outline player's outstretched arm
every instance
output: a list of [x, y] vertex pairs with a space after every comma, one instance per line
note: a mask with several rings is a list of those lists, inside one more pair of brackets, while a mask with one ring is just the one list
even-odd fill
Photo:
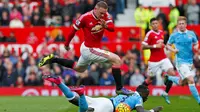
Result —
[[137, 112], [160, 112], [163, 108], [164, 107], [160, 106], [154, 108], [150, 110], [146, 110], [141, 106], [137, 106], [136, 109]]
[[69, 45], [75, 34], [77, 30], [73, 27], [72, 27], [66, 39], [65, 45], [65, 49], [67, 50], [71, 49], [69, 47]]
[[156, 44], [152, 45], [142, 44], [142, 49], [144, 50], [145, 49], [149, 49], [162, 48], [163, 44], [161, 43]]

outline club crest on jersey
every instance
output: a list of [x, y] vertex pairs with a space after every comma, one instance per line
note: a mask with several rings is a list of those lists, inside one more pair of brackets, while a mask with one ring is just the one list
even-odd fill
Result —
[[91, 30], [92, 33], [94, 34], [99, 32], [103, 30], [103, 27], [100, 25], [98, 24], [94, 26]]

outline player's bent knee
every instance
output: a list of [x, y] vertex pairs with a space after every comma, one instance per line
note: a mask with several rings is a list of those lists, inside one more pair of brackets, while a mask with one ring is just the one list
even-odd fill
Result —
[[190, 76], [186, 79], [188, 79], [188, 83], [190, 84], [194, 84], [194, 80], [193, 76]]
[[77, 94], [74, 98], [74, 99], [68, 101], [71, 103], [77, 106], [79, 106], [79, 98], [80, 98]]

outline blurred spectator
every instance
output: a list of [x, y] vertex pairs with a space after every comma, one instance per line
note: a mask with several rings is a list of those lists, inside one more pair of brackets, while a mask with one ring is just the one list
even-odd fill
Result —
[[145, 10], [146, 14], [145, 15], [146, 17], [147, 29], [150, 29], [150, 19], [154, 17], [155, 17], [154, 11], [150, 5], [147, 10], [146, 8], [146, 12]]
[[[30, 76], [31, 74], [32, 73], [38, 73], [38, 66], [37, 68], [36, 63], [33, 57], [30, 57], [29, 60], [29, 65], [26, 69], [26, 75], [25, 79], [26, 83], [29, 78], [29, 74]], [[37, 74], [35, 74], [35, 75], [36, 75]]]
[[69, 15], [65, 15], [64, 18], [64, 20], [63, 25], [67, 27], [71, 26], [72, 22], [71, 23], [70, 16]]
[[64, 38], [63, 32], [64, 31], [60, 30], [59, 29], [58, 34], [55, 39], [55, 42], [64, 42], [65, 40], [65, 36]]
[[115, 42], [118, 43], [122, 43], [123, 39], [122, 37], [122, 33], [123, 32], [119, 31], [118, 30]]
[[17, 78], [17, 74], [14, 69], [13, 66], [13, 65], [9, 60], [6, 64], [6, 71], [4, 75], [3, 76], [2, 84], [3, 86], [14, 87], [14, 85], [16, 82]]
[[22, 76], [18, 76], [17, 79], [15, 86], [15, 87], [20, 88], [24, 87], [24, 82]]
[[10, 56], [10, 50], [9, 52], [8, 48], [5, 48], [2, 55], [3, 58], [9, 58]]
[[56, 64], [54, 64], [53, 67], [54, 72], [56, 76], [62, 76], [62, 71], [61, 67], [60, 67]]
[[85, 13], [89, 11], [93, 10], [95, 3], [94, 5], [94, 0], [87, 0], [86, 4], [85, 5], [85, 11], [84, 9]]
[[36, 44], [38, 41], [38, 37], [35, 36], [34, 32], [30, 32], [30, 34], [27, 38], [27, 44]]
[[197, 70], [200, 71], [200, 51], [199, 49], [197, 53], [195, 53], [194, 57], [194, 61], [193, 59], [194, 62], [194, 65]]
[[23, 21], [24, 27], [30, 27], [31, 26], [31, 22], [29, 17], [27, 16], [23, 16]]
[[34, 26], [43, 26], [44, 25], [44, 21], [42, 20], [41, 19], [39, 15], [37, 14], [36, 14], [32, 16], [31, 20], [31, 24]]
[[24, 28], [24, 25], [22, 21], [16, 17], [16, 18], [11, 20], [9, 26], [11, 28]]
[[65, 19], [65, 16], [69, 16], [70, 19], [72, 19], [72, 17], [76, 16], [74, 15], [74, 11], [76, 11], [75, 6], [76, 5], [72, 2], [67, 0], [65, 0], [65, 4], [62, 10], [62, 15]]
[[99, 84], [99, 72], [97, 70], [97, 65], [96, 64], [92, 64], [90, 67], [89, 76], [93, 77], [94, 80], [96, 85]]
[[178, 0], [177, 10], [178, 9], [180, 13], [180, 16], [185, 16], [185, 12], [184, 7], [183, 0]]
[[195, 78], [194, 78], [197, 86], [200, 86], [200, 71], [198, 71], [200, 70], [196, 71], [196, 75]]
[[133, 74], [132, 75], [130, 79], [130, 86], [137, 86], [141, 85], [144, 81], [144, 76], [141, 74], [139, 69], [137, 69], [139, 68], [135, 69], [135, 73]]
[[158, 19], [162, 19], [159, 21], [162, 21], [162, 24], [161, 24], [164, 30], [167, 30], [168, 28], [168, 21], [166, 16], [161, 9], [160, 10], [157, 16]]
[[107, 73], [108, 72], [103, 72], [101, 77], [99, 81], [99, 85], [104, 86], [114, 85], [114, 79], [112, 75]]
[[10, 20], [16, 19], [16, 18], [21, 21], [22, 21], [22, 14], [18, 11], [16, 7], [13, 7], [11, 12], [10, 13]]
[[141, 61], [141, 57], [140, 52], [137, 48], [138, 47], [134, 44], [133, 43], [132, 49], [130, 51], [131, 53], [137, 55], [136, 59], [137, 57], [137, 64], [139, 65]]
[[142, 5], [139, 5], [136, 9], [134, 13], [134, 17], [136, 22], [136, 26], [138, 26], [145, 30], [146, 28], [147, 30], [147, 26], [146, 19], [147, 21], [146, 17], [145, 13], [146, 15], [146, 10], [144, 9]]
[[19, 0], [14, 0], [14, 7], [16, 7], [18, 11], [22, 14], [23, 14], [21, 5], [20, 4]]
[[28, 75], [27, 79], [28, 77], [28, 79], [25, 84], [27, 86], [39, 86], [40, 84], [40, 82], [37, 78], [37, 76], [35, 72], [30, 72]]
[[0, 86], [2, 86], [3, 77], [6, 71], [6, 69], [3, 64], [3, 60], [4, 59], [0, 58]]
[[24, 79], [26, 74], [25, 73], [25, 69], [24, 69], [22, 61], [18, 61], [16, 67], [16, 71], [18, 75], [19, 76], [20, 76]]
[[85, 72], [80, 74], [80, 79], [77, 81], [77, 85], [95, 85], [95, 80], [89, 75], [87, 69]]
[[10, 32], [10, 36], [6, 38], [6, 42], [16, 42], [16, 38], [14, 32]]
[[188, 5], [187, 9], [186, 13], [187, 11], [188, 24], [192, 24], [197, 25], [199, 24], [199, 14], [200, 10], [198, 5], [196, 4], [196, 0], [191, 0], [191, 4]]
[[51, 7], [50, 6], [51, 12], [51, 16], [60, 16], [62, 11], [62, 8], [58, 1], [59, 0], [53, 0], [53, 3]]
[[1, 26], [9, 26], [10, 18], [8, 17], [10, 17], [7, 11], [3, 11], [1, 15], [1, 19], [0, 17], [1, 22]]
[[52, 20], [49, 14], [47, 14], [44, 16], [45, 26], [49, 26], [52, 25]]
[[120, 45], [116, 45], [116, 51], [114, 53], [121, 57], [122, 57], [126, 54], [123, 52], [122, 46]]
[[0, 30], [0, 42], [5, 42], [6, 40], [6, 38]]
[[140, 37], [134, 36], [138, 33], [133, 29], [130, 29], [129, 40], [130, 41], [140, 41]]
[[168, 30], [169, 28], [170, 30], [174, 28], [176, 26], [178, 18], [180, 14], [177, 8], [170, 4], [169, 8], [170, 6], [169, 20]]
[[53, 41], [53, 39], [50, 33], [50, 31], [46, 31], [45, 34], [44, 41], [47, 43], [52, 43]]

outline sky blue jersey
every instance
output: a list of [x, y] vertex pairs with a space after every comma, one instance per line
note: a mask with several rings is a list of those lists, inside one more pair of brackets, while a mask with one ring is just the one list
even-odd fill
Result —
[[135, 93], [129, 96], [125, 95], [117, 95], [116, 97], [112, 97], [111, 99], [113, 102], [114, 107], [116, 108], [119, 103], [124, 103], [130, 106], [131, 110], [135, 109], [135, 107], [139, 106], [143, 106], [143, 100], [141, 96], [140, 96], [138, 92], [135, 92]]
[[193, 52], [192, 47], [194, 43], [195, 45], [198, 41], [196, 36], [194, 32], [189, 30], [184, 31], [186, 32], [182, 32], [178, 31], [173, 33], [170, 37], [168, 41], [168, 44], [174, 44], [177, 50], [178, 48], [179, 52], [176, 55], [176, 64], [183, 64], [181, 63], [192, 64], [193, 62]]

